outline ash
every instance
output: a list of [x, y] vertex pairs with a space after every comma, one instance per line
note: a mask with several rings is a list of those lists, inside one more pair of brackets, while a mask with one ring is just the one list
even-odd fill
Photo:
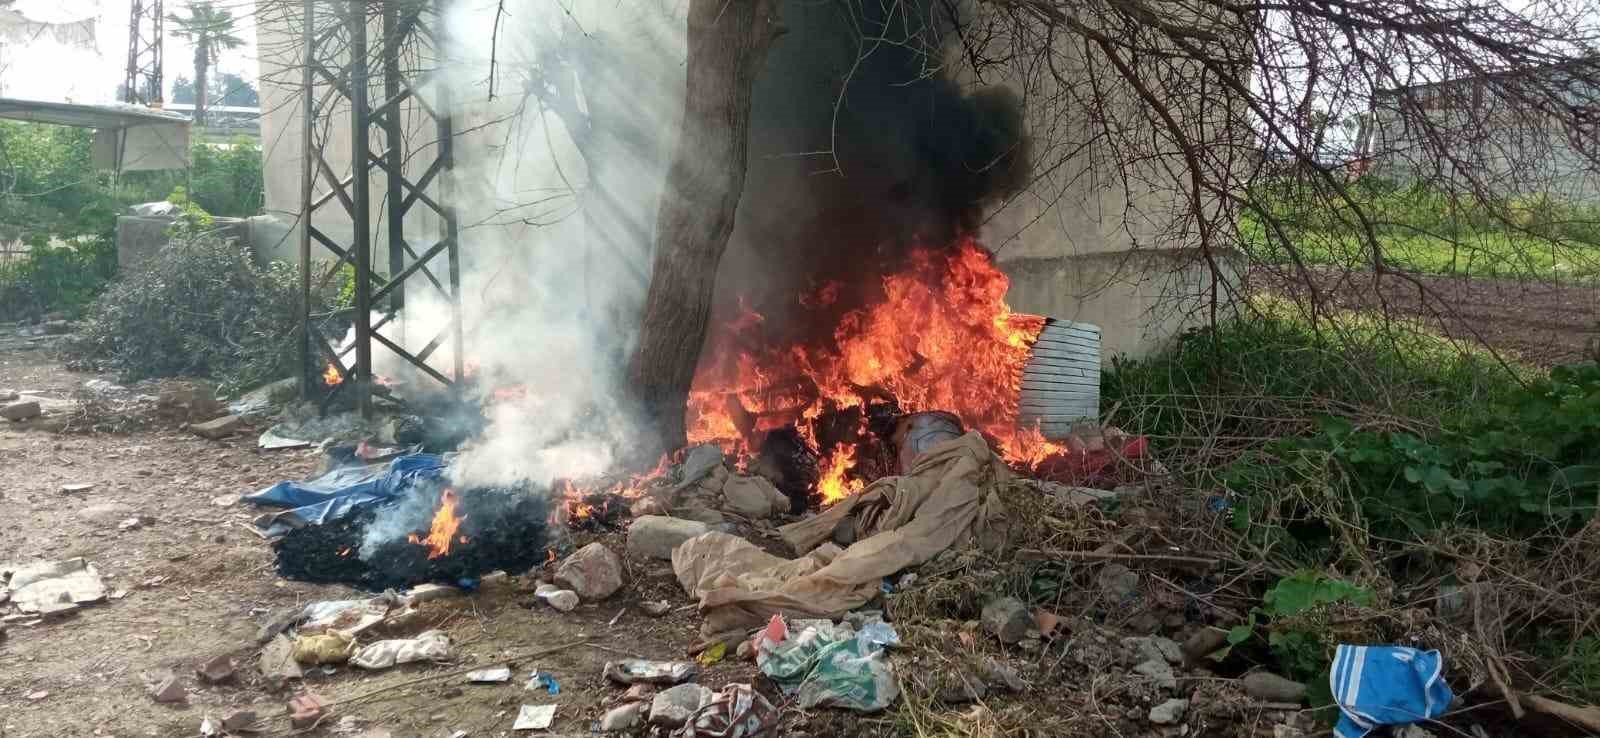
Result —
[[459, 493], [458, 514], [464, 517], [458, 533], [468, 541], [454, 544], [447, 555], [429, 560], [427, 547], [408, 541], [409, 533], [425, 535], [443, 486], [419, 486], [398, 503], [364, 508], [339, 521], [295, 529], [275, 543], [278, 574], [288, 579], [321, 583], [343, 583], [375, 591], [409, 587], [428, 582], [459, 584], [499, 569], [517, 575], [543, 563], [546, 557], [547, 495], [528, 486], [467, 489]]

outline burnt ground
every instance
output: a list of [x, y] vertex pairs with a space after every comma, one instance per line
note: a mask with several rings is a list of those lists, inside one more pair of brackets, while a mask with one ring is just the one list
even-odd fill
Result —
[[[1600, 333], [1600, 287], [1582, 284], [1488, 279], [1430, 275], [1391, 276], [1379, 281], [1375, 289], [1371, 272], [1350, 272], [1329, 268], [1311, 268], [1311, 282], [1325, 303], [1341, 309], [1384, 311], [1393, 316], [1414, 319], [1465, 343], [1485, 346], [1542, 368], [1591, 358], [1586, 343]], [[1275, 270], [1253, 269], [1250, 276], [1253, 284], [1273, 290], [1304, 294], [1305, 287], [1291, 284]]]
[[[280, 479], [308, 477], [318, 466], [314, 451], [260, 452], [252, 434], [211, 442], [170, 426], [122, 435], [53, 433], [0, 423], [0, 534], [5, 541], [0, 563], [84, 557], [97, 566], [111, 592], [126, 590], [126, 597], [86, 607], [71, 616], [30, 626], [11, 621], [0, 650], [0, 736], [198, 736], [202, 720], [245, 706], [265, 718], [263, 735], [291, 734], [284, 706], [292, 691], [274, 691], [257, 675], [255, 634], [271, 614], [312, 601], [370, 596], [348, 587], [287, 581], [276, 576], [271, 548], [248, 528], [257, 510], [239, 504], [219, 508], [213, 498], [253, 491]], [[653, 620], [633, 605], [644, 599], [667, 599], [678, 607], [689, 604], [666, 562], [628, 561], [628, 587], [610, 600], [565, 614], [532, 603], [532, 576], [487, 585], [471, 597], [425, 603], [417, 631], [436, 625], [450, 636], [456, 656], [448, 665], [407, 665], [376, 673], [344, 668], [326, 676], [309, 667], [304, 686], [334, 702], [378, 692], [356, 704], [335, 707], [326, 723], [305, 735], [334, 735], [342, 717], [397, 736], [508, 735], [519, 704], [559, 704], [553, 735], [589, 735], [592, 724], [622, 691], [602, 679], [603, 663], [629, 655], [680, 660], [697, 635], [698, 619], [690, 609]], [[0, 352], [0, 385], [63, 399], [94, 375], [68, 371], [48, 352], [8, 350]], [[474, 665], [500, 665], [511, 656], [576, 641], [593, 642], [518, 661], [513, 684], [472, 686], [455, 677], [401, 685]], [[232, 682], [212, 687], [195, 679], [194, 665], [221, 654], [235, 655], [239, 674]], [[148, 686], [170, 672], [183, 676], [189, 688], [187, 705], [158, 704], [148, 695]], [[755, 667], [729, 659], [708, 669], [699, 682], [714, 687], [730, 681], [750, 681]], [[559, 696], [524, 691], [521, 681], [532, 668], [553, 673], [562, 685]], [[808, 720], [836, 721], [836, 716], [789, 714], [783, 723], [804, 728]], [[121, 532], [119, 521], [146, 515], [147, 525]], [[93, 483], [89, 491], [65, 495], [59, 488], [68, 483]]]

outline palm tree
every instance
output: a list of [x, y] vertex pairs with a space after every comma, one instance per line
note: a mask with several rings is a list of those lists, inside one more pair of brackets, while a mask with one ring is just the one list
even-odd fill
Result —
[[195, 0], [188, 5], [188, 17], [168, 13], [167, 20], [175, 26], [171, 35], [191, 41], [194, 47], [195, 94], [194, 123], [203, 123], [208, 99], [207, 83], [212, 62], [221, 50], [238, 48], [244, 44], [244, 40], [233, 33], [235, 20], [230, 10], [217, 8], [208, 0]]

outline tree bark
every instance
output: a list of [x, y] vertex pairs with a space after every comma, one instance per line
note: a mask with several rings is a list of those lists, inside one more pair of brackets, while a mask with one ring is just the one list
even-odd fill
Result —
[[206, 46], [206, 41], [202, 38], [197, 38], [194, 56], [194, 65], [196, 77], [194, 84], [195, 99], [194, 103], [193, 122], [196, 127], [203, 125], [206, 114], [206, 106], [208, 90], [207, 78], [209, 71], [209, 56]]
[[752, 90], [770, 44], [782, 31], [774, 0], [693, 0], [689, 3], [685, 106], [679, 139], [669, 167], [658, 210], [653, 266], [641, 319], [638, 342], [628, 370], [633, 389], [654, 435], [643, 440], [641, 451], [650, 456], [685, 445], [685, 405], [707, 331], [716, 272], [730, 237], [745, 178]]

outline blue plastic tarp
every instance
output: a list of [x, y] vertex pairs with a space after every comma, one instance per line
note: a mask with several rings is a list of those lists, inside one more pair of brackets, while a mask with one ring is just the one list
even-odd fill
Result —
[[447, 466], [443, 457], [435, 454], [413, 453], [396, 458], [386, 464], [340, 467], [307, 482], [283, 481], [243, 498], [252, 504], [289, 509], [257, 520], [257, 525], [271, 535], [281, 534], [289, 528], [320, 524], [341, 519], [360, 507], [394, 498], [404, 493], [419, 483], [440, 478]]

